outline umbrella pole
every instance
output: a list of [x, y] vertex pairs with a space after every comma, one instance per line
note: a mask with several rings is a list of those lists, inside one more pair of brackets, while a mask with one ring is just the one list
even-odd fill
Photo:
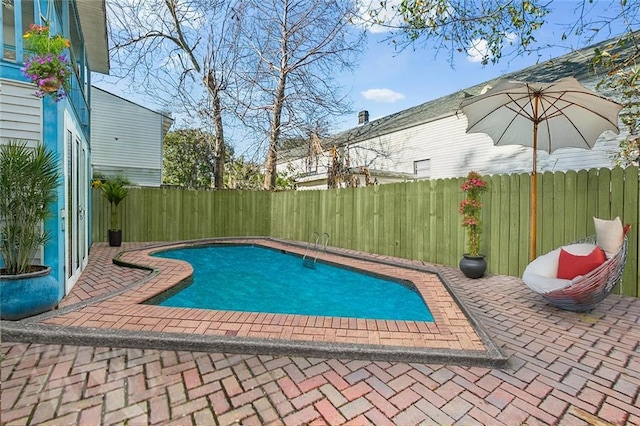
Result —
[[536, 246], [537, 224], [537, 143], [538, 121], [538, 98], [536, 95], [534, 105], [534, 116], [533, 139], [533, 170], [531, 176], [531, 191], [530, 214], [531, 229], [530, 230], [530, 261], [536, 260]]
[[536, 246], [537, 224], [537, 184], [536, 161], [537, 154], [534, 147], [534, 157], [533, 161], [534, 167], [533, 171], [531, 175], [531, 192], [530, 215], [531, 228], [530, 231], [530, 261], [536, 260]]

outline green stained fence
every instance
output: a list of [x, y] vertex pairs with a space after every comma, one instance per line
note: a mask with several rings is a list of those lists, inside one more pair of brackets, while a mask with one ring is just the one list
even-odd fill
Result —
[[[267, 192], [232, 191], [203, 191], [172, 189], [144, 188], [139, 189], [135, 188], [130, 190], [129, 195], [120, 205], [121, 226], [123, 231], [123, 241], [172, 241], [214, 237], [237, 236], [265, 236], [270, 234], [270, 212], [271, 194]], [[93, 190], [92, 199], [93, 228], [92, 233], [92, 241], [106, 241], [107, 232], [109, 225], [109, 204], [100, 194], [99, 190]]]
[[[314, 191], [262, 192], [238, 191], [197, 191], [173, 189], [133, 189], [121, 205], [121, 217], [124, 241], [169, 241], [228, 236], [266, 236], [308, 242], [314, 231], [329, 233], [331, 246], [454, 266], [466, 250], [465, 233], [458, 210], [458, 203], [464, 198], [460, 187], [464, 179], [456, 178], [382, 185], [362, 188]], [[543, 254], [557, 247], [594, 233], [593, 216], [608, 219], [620, 216], [624, 223], [631, 223], [628, 258], [620, 293], [638, 297], [640, 292], [638, 255], [639, 217], [639, 194], [638, 167], [538, 174], [538, 197], [537, 253]], [[529, 225], [530, 176], [526, 174], [488, 176], [490, 188], [483, 196], [481, 252], [487, 255], [489, 273], [520, 276], [529, 261]], [[108, 205], [97, 191], [93, 196], [93, 241], [105, 241], [108, 227]]]

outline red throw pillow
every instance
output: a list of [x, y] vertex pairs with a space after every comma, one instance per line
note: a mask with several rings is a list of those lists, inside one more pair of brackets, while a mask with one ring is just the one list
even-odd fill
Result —
[[590, 272], [606, 261], [606, 255], [600, 247], [596, 246], [590, 254], [586, 255], [576, 255], [561, 249], [559, 257], [558, 266], [557, 278], [568, 279], [570, 280], [580, 275], [584, 275]]

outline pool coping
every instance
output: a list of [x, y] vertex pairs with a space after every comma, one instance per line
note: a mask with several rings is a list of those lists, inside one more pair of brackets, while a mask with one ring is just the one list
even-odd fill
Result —
[[[227, 244], [231, 242], [252, 244], [263, 242], [296, 248], [298, 254], [308, 246], [303, 243], [265, 237], [228, 237], [192, 240], [149, 245], [141, 248], [124, 250], [118, 253], [113, 260], [113, 264], [149, 270], [150, 274], [127, 285], [118, 291], [100, 296], [19, 322], [2, 321], [2, 335], [4, 339], [12, 341], [101, 346], [116, 346], [147, 349], [161, 349], [299, 356], [328, 357], [371, 360], [473, 365], [496, 367], [504, 366], [508, 360], [500, 348], [492, 340], [484, 327], [463, 304], [450, 284], [435, 266], [406, 260], [329, 247], [325, 251], [331, 256], [381, 264], [408, 270], [435, 275], [465, 317], [484, 346], [484, 350], [467, 350], [463, 349], [412, 347], [407, 346], [304, 340], [291, 340], [234, 335], [234, 336], [170, 332], [148, 331], [52, 324], [56, 318], [91, 307], [129, 292], [135, 292], [150, 282], [161, 278], [162, 268], [129, 261], [127, 257], [132, 253], [161, 251], [169, 247], [192, 245]], [[167, 259], [163, 261], [180, 262]]]

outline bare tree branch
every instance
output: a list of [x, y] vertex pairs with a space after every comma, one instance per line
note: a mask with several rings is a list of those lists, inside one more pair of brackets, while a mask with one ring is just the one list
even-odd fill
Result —
[[348, 112], [348, 104], [334, 78], [337, 73], [352, 66], [362, 44], [362, 34], [348, 24], [354, 12], [351, 2], [339, 0], [324, 1], [320, 0], [248, 0], [243, 18], [251, 25], [243, 25], [243, 50], [247, 52], [248, 60], [243, 61], [242, 75], [244, 86], [241, 115], [244, 123], [253, 128], [267, 145], [264, 188], [271, 189], [275, 188], [276, 166], [281, 139], [294, 138], [304, 133], [305, 125], [314, 119], [323, 120], [332, 115], [337, 116]]
[[[215, 146], [210, 148], [218, 154], [215, 173], [215, 186], [220, 189], [223, 184], [225, 149], [223, 118], [229, 104], [229, 110], [234, 110], [232, 98], [224, 95], [233, 78], [234, 68], [220, 62], [234, 56], [235, 48], [225, 33], [230, 26], [226, 22], [234, 22], [236, 0], [110, 0], [108, 4], [110, 28], [113, 44], [111, 49], [115, 73], [129, 80], [133, 89], [152, 96], [200, 124], [212, 123], [210, 131], [215, 137], [206, 139]], [[203, 106], [210, 108], [210, 113], [200, 114]]]

